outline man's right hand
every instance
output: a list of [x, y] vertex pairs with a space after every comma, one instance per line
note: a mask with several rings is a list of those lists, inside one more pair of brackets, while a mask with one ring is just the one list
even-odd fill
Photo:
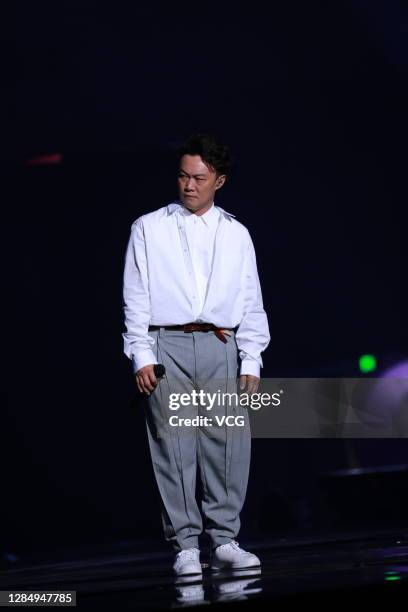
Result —
[[148, 395], [154, 390], [158, 383], [158, 381], [154, 373], [154, 364], [149, 364], [138, 370], [135, 374], [136, 381], [139, 391]]

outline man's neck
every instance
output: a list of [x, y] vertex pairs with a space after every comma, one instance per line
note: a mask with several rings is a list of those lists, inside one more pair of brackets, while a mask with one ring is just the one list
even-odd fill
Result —
[[200, 216], [204, 214], [209, 210], [211, 209], [214, 203], [215, 202], [211, 202], [211, 204], [207, 205], [201, 209], [197, 210], [192, 210], [186, 206], [184, 207], [192, 213], [198, 215], [196, 216]]

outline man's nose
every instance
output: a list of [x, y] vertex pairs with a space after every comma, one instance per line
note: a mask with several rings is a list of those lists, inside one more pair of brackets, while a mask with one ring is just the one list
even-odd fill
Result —
[[192, 183], [192, 179], [190, 178], [188, 178], [185, 185], [185, 190], [188, 191], [192, 190], [194, 187], [194, 185]]

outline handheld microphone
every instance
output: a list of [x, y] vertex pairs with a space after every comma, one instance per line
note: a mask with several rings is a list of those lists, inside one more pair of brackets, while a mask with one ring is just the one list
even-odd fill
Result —
[[154, 373], [157, 379], [158, 378], [162, 378], [164, 375], [166, 371], [166, 369], [164, 365], [162, 364], [155, 364], [154, 367]]

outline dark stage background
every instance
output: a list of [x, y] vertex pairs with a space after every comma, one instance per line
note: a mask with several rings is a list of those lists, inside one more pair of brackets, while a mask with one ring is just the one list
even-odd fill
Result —
[[[173, 151], [190, 132], [215, 131], [231, 145], [236, 161], [231, 182], [222, 189], [216, 202], [248, 227], [253, 237], [272, 340], [265, 354], [263, 376], [358, 376], [358, 356], [372, 352], [378, 359], [378, 372], [407, 357], [406, 234], [407, 60], [407, 4], [399, 2], [348, 0], [336, 2], [281, 1], [265, 5], [228, 3], [82, 2], [18, 2], [16, 20], [17, 50], [12, 32], [3, 25], [3, 44], [10, 60], [2, 77], [7, 91], [17, 93], [17, 124], [7, 123], [0, 147], [4, 193], [2, 241], [7, 310], [4, 316], [2, 466], [1, 549], [16, 552], [99, 542], [163, 544], [158, 499], [145, 436], [145, 427], [129, 362], [123, 353], [122, 277], [125, 249], [132, 222], [140, 215], [168, 203], [176, 196]], [[340, 526], [335, 513], [325, 499], [322, 482], [329, 470], [408, 463], [406, 440], [270, 440], [254, 440], [249, 491], [242, 519], [242, 539]], [[366, 525], [382, 520], [374, 499], [360, 523]]]

